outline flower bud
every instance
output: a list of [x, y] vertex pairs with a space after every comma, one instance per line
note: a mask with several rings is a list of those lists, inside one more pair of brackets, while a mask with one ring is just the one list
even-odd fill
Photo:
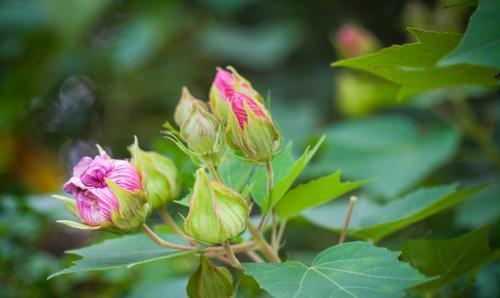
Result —
[[233, 281], [231, 273], [227, 268], [216, 266], [209, 261], [207, 257], [202, 254], [200, 256], [200, 263], [198, 269], [193, 273], [189, 279], [187, 287], [187, 293], [190, 298], [207, 297], [233, 297]]
[[[94, 158], [84, 157], [77, 163], [73, 170], [73, 176], [64, 186], [64, 191], [73, 195], [76, 200], [74, 211], [83, 224], [67, 221], [60, 221], [71, 226], [86, 229], [104, 229], [117, 232], [127, 232], [136, 228], [145, 220], [150, 207], [146, 200], [142, 189], [140, 176], [135, 167], [127, 161], [112, 159], [104, 152]], [[65, 202], [67, 206], [72, 204]]]
[[183, 87], [182, 90], [181, 97], [176, 107], [174, 114], [174, 120], [176, 124], [180, 127], [184, 121], [189, 115], [191, 112], [193, 103], [198, 100], [189, 92], [189, 90], [185, 87]]
[[228, 114], [229, 120], [226, 130], [226, 136], [228, 143], [237, 153], [245, 158], [255, 162], [260, 163], [272, 160], [280, 149], [282, 137], [272, 120], [270, 114], [262, 103], [251, 98], [242, 93], [237, 92], [233, 95], [231, 103], [231, 109]]
[[371, 53], [377, 50], [380, 46], [378, 40], [368, 31], [359, 26], [350, 24], [345, 24], [340, 27], [336, 34], [335, 46], [341, 58], [351, 58]]
[[140, 149], [137, 138], [135, 138], [134, 144], [129, 147], [132, 158], [131, 162], [138, 170], [142, 178], [142, 186], [146, 195], [147, 201], [151, 204], [153, 208], [158, 208], [173, 200], [179, 195], [181, 187], [180, 184], [180, 176], [174, 162], [168, 158], [155, 152], [148, 152]]
[[181, 136], [187, 144], [188, 148], [195, 153], [204, 156], [220, 152], [223, 148], [223, 132], [219, 122], [208, 110], [202, 101], [192, 102], [191, 111], [182, 124], [180, 128], [180, 132]]
[[228, 113], [230, 109], [230, 103], [233, 96], [236, 92], [244, 93], [251, 98], [262, 102], [262, 98], [258, 92], [252, 88], [250, 82], [236, 72], [234, 68], [228, 67], [229, 71], [219, 68], [218, 69], [213, 83], [211, 87], [209, 96], [211, 108], [215, 116], [225, 125], [228, 121]]
[[189, 212], [184, 224], [184, 228], [187, 234], [202, 242], [213, 244], [222, 243], [241, 234], [244, 231], [249, 212], [246, 200], [237, 192], [217, 182], [209, 180], [208, 176], [203, 169], [198, 169], [197, 176], [193, 191], [189, 204]]

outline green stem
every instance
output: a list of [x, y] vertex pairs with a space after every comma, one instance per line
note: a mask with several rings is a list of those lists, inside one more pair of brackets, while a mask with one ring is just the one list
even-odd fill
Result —
[[282, 261], [281, 260], [277, 254], [273, 249], [267, 242], [260, 231], [249, 222], [248, 223], [247, 225], [250, 232], [255, 240], [259, 246], [262, 252], [270, 262], [276, 263], [280, 263]]
[[217, 182], [222, 184], [223, 182], [218, 172], [212, 157], [209, 157], [208, 160], [207, 164], [209, 171], [213, 177]]
[[231, 262], [231, 265], [236, 268], [241, 270], [242, 269], [241, 264], [235, 255], [232, 249], [231, 250], [231, 245], [229, 241], [225, 241], [223, 245], [227, 256]]

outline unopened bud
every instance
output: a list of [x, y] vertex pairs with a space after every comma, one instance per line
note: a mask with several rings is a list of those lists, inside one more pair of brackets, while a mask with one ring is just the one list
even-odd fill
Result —
[[195, 153], [204, 156], [220, 152], [223, 148], [224, 140], [223, 132], [219, 121], [207, 110], [205, 103], [198, 101], [192, 103], [190, 114], [186, 118], [180, 128], [180, 132], [181, 136], [187, 144], [188, 148]]
[[258, 92], [253, 88], [249, 81], [242, 76], [232, 67], [228, 67], [229, 71], [224, 69], [218, 68], [214, 81], [211, 87], [209, 96], [210, 98], [210, 105], [215, 116], [225, 125], [228, 121], [228, 112], [229, 112], [233, 95], [237, 92], [242, 93], [258, 101], [262, 102], [262, 98]]
[[378, 41], [370, 32], [359, 26], [351, 24], [345, 24], [340, 27], [336, 34], [335, 43], [335, 48], [337, 49], [338, 53], [341, 58], [351, 58], [371, 53], [379, 49], [380, 45]]
[[158, 208], [175, 199], [180, 194], [180, 176], [174, 162], [168, 158], [158, 153], [144, 151], [140, 149], [137, 138], [135, 138], [135, 142], [129, 148], [132, 158], [131, 162], [138, 170], [142, 178], [142, 185], [147, 199], [151, 204], [153, 208]]
[[279, 151], [281, 147], [282, 137], [272, 120], [269, 112], [262, 103], [251, 98], [242, 93], [235, 93], [233, 96], [229, 113], [229, 120], [226, 132], [228, 143], [238, 154], [249, 160], [260, 163], [272, 160]]
[[237, 192], [217, 182], [210, 180], [203, 169], [198, 169], [192, 196], [189, 203], [189, 212], [184, 224], [184, 228], [187, 234], [202, 242], [213, 244], [222, 243], [239, 235], [244, 231], [249, 212], [246, 200]]

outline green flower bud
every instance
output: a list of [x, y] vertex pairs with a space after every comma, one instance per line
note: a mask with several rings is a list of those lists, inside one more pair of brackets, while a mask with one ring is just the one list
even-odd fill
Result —
[[118, 232], [128, 232], [134, 230], [142, 224], [149, 213], [150, 209], [150, 205], [147, 201], [144, 192], [140, 190], [137, 190], [133, 192], [129, 192], [107, 178], [106, 182], [112, 191], [119, 203], [119, 210], [112, 210], [111, 215], [113, 226], [107, 229]]
[[181, 97], [176, 107], [174, 114], [174, 120], [176, 124], [180, 127], [184, 121], [189, 115], [191, 112], [193, 103], [198, 100], [189, 92], [189, 90], [185, 87], [183, 87], [182, 90]]
[[224, 136], [219, 121], [210, 113], [203, 102], [199, 101], [192, 102], [192, 108], [190, 114], [185, 119], [180, 128], [180, 132], [181, 136], [187, 144], [188, 148], [195, 153], [204, 156], [222, 151], [224, 142]]
[[187, 292], [190, 298], [209, 297], [233, 297], [233, 281], [232, 276], [228, 269], [224, 267], [219, 267], [214, 265], [202, 254], [200, 257], [200, 264], [197, 270], [190, 278], [187, 287]]
[[174, 162], [168, 158], [155, 152], [148, 152], [140, 149], [138, 143], [137, 138], [135, 138], [134, 144], [129, 147], [132, 158], [131, 162], [137, 169], [141, 176], [143, 189], [146, 194], [146, 198], [153, 208], [158, 208], [173, 200], [179, 195], [181, 187], [180, 184], [180, 176]]
[[229, 122], [226, 131], [226, 135], [229, 145], [240, 155], [249, 160], [260, 163], [272, 160], [276, 154], [280, 151], [281, 147], [282, 136], [274, 124], [269, 113], [263, 104], [241, 93], [235, 93], [233, 97], [231, 109], [229, 116]]
[[244, 231], [249, 211], [247, 201], [237, 192], [217, 182], [210, 180], [203, 169], [198, 169], [197, 176], [193, 191], [189, 204], [190, 205], [189, 212], [184, 224], [184, 228], [187, 234], [202, 242], [213, 244], [222, 243], [241, 234]]

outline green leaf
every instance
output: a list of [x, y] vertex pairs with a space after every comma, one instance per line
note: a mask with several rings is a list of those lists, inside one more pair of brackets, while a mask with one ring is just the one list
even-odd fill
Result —
[[460, 226], [470, 228], [477, 228], [491, 223], [495, 223], [496, 220], [500, 218], [500, 205], [498, 200], [500, 192], [500, 182], [489, 186], [473, 196], [458, 208], [456, 218], [455, 216], [456, 223]]
[[318, 254], [310, 267], [299, 262], [291, 261], [280, 263], [246, 263], [242, 264], [247, 274], [253, 277], [265, 291], [274, 297], [315, 297], [319, 298], [324, 297], [401, 297], [406, 289], [427, 281], [426, 278], [406, 263], [398, 261], [399, 252], [395, 252], [373, 246], [365, 242], [350, 242], [329, 248]]
[[255, 171], [255, 165], [252, 164], [239, 159], [233, 159], [226, 160], [226, 162], [219, 166], [218, 170], [221, 177], [225, 184], [236, 191], [241, 192], [250, 180]]
[[407, 29], [417, 38], [418, 42], [401, 45], [396, 45], [383, 49], [376, 53], [354, 58], [337, 61], [332, 66], [343, 66], [366, 71], [372, 73], [402, 86], [398, 95], [398, 101], [418, 93], [435, 89], [454, 86], [475, 85], [493, 88], [496, 84], [494, 77], [497, 71], [493, 68], [471, 65], [456, 65], [441, 67], [436, 66], [438, 61], [457, 46], [461, 38], [460, 34], [452, 33], [425, 31], [414, 28]]
[[279, 202], [308, 164], [319, 148], [325, 139], [324, 135], [314, 146], [313, 148], [307, 147], [305, 151], [301, 157], [293, 164], [292, 168], [288, 171], [284, 177], [276, 182], [273, 187], [271, 196], [267, 195], [264, 201], [263, 206], [263, 210], [266, 212], [270, 210], [275, 204]]
[[277, 214], [282, 218], [295, 216], [303, 210], [322, 204], [330, 200], [335, 199], [344, 194], [363, 185], [365, 181], [349, 182], [341, 182], [340, 178], [341, 174], [339, 171], [333, 174], [313, 180], [307, 183], [298, 186], [290, 190], [275, 206]]
[[[292, 145], [293, 144], [289, 143], [282, 152], [271, 161], [271, 163], [273, 170], [273, 187], [280, 180], [284, 178], [288, 172], [292, 169], [295, 161], [292, 151]], [[256, 171], [252, 179], [251, 185], [253, 185], [251, 193], [256, 203], [261, 207], [267, 195], [267, 176], [265, 168], [261, 166]]]
[[452, 158], [459, 146], [460, 136], [456, 130], [445, 126], [428, 126], [421, 130], [415, 122], [405, 118], [393, 116], [380, 116], [358, 120], [350, 120], [336, 125], [327, 131], [328, 140], [313, 167], [315, 174], [331, 173], [332, 169], [341, 170], [344, 176], [350, 179], [362, 180], [373, 178], [366, 186], [367, 190], [374, 194], [388, 198], [392, 198], [414, 187], [429, 174]]
[[[486, 185], [481, 185], [460, 190], [456, 190], [455, 185], [449, 185], [427, 188], [422, 188], [385, 205], [380, 205], [362, 198], [358, 200], [351, 217], [349, 229], [349, 236], [362, 239], [370, 239], [376, 242], [393, 233], [409, 225], [463, 202], [467, 197], [480, 191]], [[347, 202], [343, 201], [336, 205], [337, 202], [309, 210], [303, 213], [306, 219], [315, 224], [329, 229], [338, 230], [342, 229], [344, 219], [347, 208]]]
[[439, 279], [428, 282], [418, 287], [419, 290], [429, 292], [453, 281], [464, 274], [474, 271], [495, 257], [495, 252], [489, 248], [488, 241], [489, 227], [484, 227], [450, 240], [407, 240], [404, 245], [402, 254], [402, 258], [427, 276], [439, 276]]
[[205, 256], [201, 255], [199, 268], [193, 274], [190, 278], [187, 287], [187, 292], [190, 298], [205, 298], [232, 297], [233, 293], [233, 282], [231, 274], [227, 268], [216, 266], [210, 263], [210, 262]]
[[498, 17], [500, 14], [500, 6], [498, 0], [481, 0], [477, 9], [471, 17], [466, 31], [463, 38], [457, 48], [447, 55], [440, 61], [440, 65], [473, 64], [487, 66], [495, 68], [500, 68], [500, 20]]
[[[158, 260], [181, 256], [193, 253], [193, 252], [173, 250], [161, 247], [155, 243], [146, 234], [136, 234], [105, 241], [88, 247], [67, 251], [67, 253], [77, 255], [82, 257], [82, 259], [76, 260], [72, 266], [50, 275], [48, 279], [61, 275], [78, 272], [89, 271], [114, 269], [115, 268], [130, 268], [136, 265]], [[171, 242], [180, 243], [185, 244], [179, 237], [172, 235], [162, 235], [161, 237]]]

